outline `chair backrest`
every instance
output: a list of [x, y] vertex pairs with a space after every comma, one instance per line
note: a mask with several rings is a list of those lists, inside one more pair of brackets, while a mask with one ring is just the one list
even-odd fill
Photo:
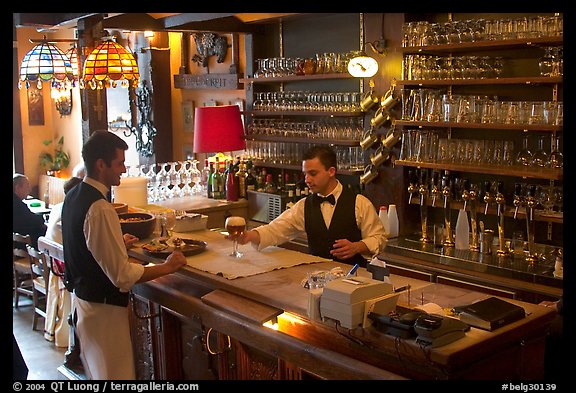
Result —
[[45, 291], [48, 286], [49, 280], [49, 269], [46, 262], [46, 255], [42, 251], [38, 251], [30, 245], [27, 245], [27, 249], [29, 256], [31, 271], [32, 276], [35, 288], [38, 282], [37, 278], [42, 278], [44, 282], [43, 288]]
[[26, 247], [27, 245], [31, 245], [32, 243], [30, 235], [23, 235], [17, 232], [13, 232], [13, 260], [21, 258], [28, 258], [29, 256]]
[[64, 255], [63, 248], [61, 244], [50, 239], [44, 236], [38, 237], [38, 249], [42, 251], [45, 254], [48, 267], [53, 274], [62, 277], [64, 276], [63, 264], [64, 262]]

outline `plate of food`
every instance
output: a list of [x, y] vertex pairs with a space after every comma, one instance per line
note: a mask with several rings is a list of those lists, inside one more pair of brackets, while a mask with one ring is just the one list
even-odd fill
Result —
[[207, 243], [203, 241], [191, 239], [183, 239], [175, 237], [169, 238], [163, 237], [161, 238], [156, 238], [149, 242], [142, 245], [142, 248], [145, 254], [156, 257], [163, 258], [167, 257], [178, 248], [185, 256], [191, 256], [202, 252], [207, 248]]

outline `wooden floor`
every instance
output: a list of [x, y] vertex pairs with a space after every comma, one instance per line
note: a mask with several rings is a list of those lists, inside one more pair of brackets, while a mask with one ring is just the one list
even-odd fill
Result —
[[56, 369], [64, 363], [64, 354], [68, 348], [58, 348], [51, 342], [45, 339], [43, 333], [44, 318], [40, 318], [37, 324], [38, 330], [32, 330], [32, 321], [33, 311], [32, 302], [25, 298], [20, 298], [20, 305], [18, 309], [13, 307], [13, 333], [19, 346], [28, 368], [28, 380], [65, 380], [66, 378]]

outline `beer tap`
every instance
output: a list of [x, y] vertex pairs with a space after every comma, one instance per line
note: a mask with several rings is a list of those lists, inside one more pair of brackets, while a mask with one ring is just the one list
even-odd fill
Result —
[[505, 247], [504, 229], [505, 209], [504, 185], [503, 181], [498, 181], [497, 186], [497, 190], [495, 198], [495, 201], [497, 205], [498, 227], [499, 246], [497, 251], [497, 255], [504, 256], [508, 254], [508, 252]]
[[469, 247], [471, 251], [475, 252], [479, 252], [479, 240], [477, 228], [477, 222], [476, 199], [477, 195], [475, 189], [471, 189], [469, 180], [464, 178], [463, 185], [463, 190], [462, 197], [464, 201], [464, 210], [466, 211], [467, 204], [469, 206], [470, 216], [471, 232], [472, 236], [470, 245]]
[[409, 169], [408, 174], [409, 185], [408, 188], [409, 195], [408, 204], [410, 204], [411, 203], [412, 195], [418, 191], [417, 183], [417, 179], [415, 178], [414, 171]]
[[451, 184], [447, 170], [442, 178], [441, 186], [442, 188], [441, 192], [444, 199], [445, 221], [445, 225], [446, 237], [444, 243], [445, 247], [454, 247], [455, 245], [451, 228], [450, 219], [450, 196], [452, 195]]
[[525, 199], [526, 207], [527, 234], [528, 242], [528, 254], [525, 260], [529, 263], [534, 263], [538, 261], [538, 257], [535, 251], [534, 245], [535, 235], [534, 230], [535, 232], [534, 210], [537, 204], [535, 196], [536, 190], [536, 185], [531, 185], [528, 187], [527, 194]]
[[515, 183], [513, 204], [515, 207], [514, 215], [514, 219], [518, 218], [517, 217], [517, 214], [519, 207], [523, 206], [524, 202], [524, 201], [521, 194], [522, 187], [520, 183]]
[[484, 215], [488, 214], [489, 205], [495, 202], [495, 198], [491, 191], [491, 182], [489, 181], [485, 181], [484, 186], [485, 193], [484, 194], [483, 200], [485, 203], [485, 208]]
[[435, 205], [436, 199], [440, 193], [438, 186], [439, 178], [439, 172], [435, 171], [433, 171], [432, 178], [431, 191], [430, 193], [432, 197], [432, 201], [431, 206], [434, 207]]
[[419, 240], [424, 243], [429, 243], [430, 239], [427, 233], [427, 203], [428, 187], [428, 183], [427, 179], [428, 171], [423, 169], [420, 172], [420, 183], [418, 188], [418, 192], [420, 195], [420, 210], [421, 216], [422, 234], [422, 238]]

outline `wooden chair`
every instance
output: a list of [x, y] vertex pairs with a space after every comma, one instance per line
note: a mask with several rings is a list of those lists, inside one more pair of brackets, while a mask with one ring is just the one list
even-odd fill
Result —
[[33, 303], [34, 307], [33, 322], [32, 329], [36, 330], [37, 321], [39, 316], [46, 318], [47, 293], [49, 282], [49, 269], [46, 262], [46, 255], [41, 251], [34, 249], [31, 245], [27, 245], [27, 248], [29, 256], [29, 267], [32, 275], [33, 291]]
[[14, 307], [18, 309], [20, 295], [24, 295], [32, 299], [33, 297], [29, 258], [28, 252], [26, 246], [31, 244], [31, 237], [28, 235], [24, 235], [14, 232], [13, 233], [13, 279], [14, 301]]

